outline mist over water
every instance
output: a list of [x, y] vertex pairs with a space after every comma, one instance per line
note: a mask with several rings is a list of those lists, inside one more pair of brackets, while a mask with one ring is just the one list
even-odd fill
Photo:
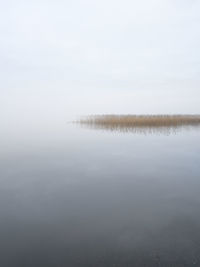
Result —
[[200, 223], [199, 206], [200, 202], [199, 189], [200, 183], [199, 176], [200, 152], [199, 139], [200, 135], [199, 128], [193, 128], [189, 130], [182, 128], [175, 134], [166, 135], [155, 131], [151, 134], [144, 134], [138, 131], [134, 133], [128, 131], [92, 130], [79, 125], [58, 120], [34, 125], [21, 123], [23, 126], [12, 131], [6, 130], [1, 138], [0, 195], [0, 233], [1, 237], [0, 246], [1, 255], [0, 260], [0, 265], [5, 267], [50, 266], [70, 266], [74, 267], [93, 266], [189, 266], [200, 264]]
[[200, 59], [200, 1], [182, 0], [144, 0], [136, 1], [128, 0], [74, 1], [52, 0], [29, 1], [21, 0], [1, 1], [0, 16], [0, 188], [0, 267], [183, 267], [200, 266], [200, 166], [200, 130], [197, 124], [167, 125], [147, 125], [143, 127], [113, 124], [81, 124], [71, 122], [87, 114], [200, 114], [200, 75], [199, 71]]

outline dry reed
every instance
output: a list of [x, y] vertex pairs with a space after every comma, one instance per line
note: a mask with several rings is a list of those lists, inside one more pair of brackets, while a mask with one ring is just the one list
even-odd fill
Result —
[[200, 126], [200, 115], [91, 115], [80, 119], [78, 122], [84, 125], [87, 125], [92, 127], [108, 129], [112, 130], [119, 129], [123, 130], [143, 128], [175, 128], [187, 126]]

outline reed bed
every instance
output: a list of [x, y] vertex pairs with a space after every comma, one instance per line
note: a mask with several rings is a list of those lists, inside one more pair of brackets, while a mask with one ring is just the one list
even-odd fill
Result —
[[99, 128], [111, 129], [120, 129], [141, 128], [175, 128], [185, 126], [200, 126], [200, 115], [91, 115], [80, 119], [78, 122], [82, 124]]

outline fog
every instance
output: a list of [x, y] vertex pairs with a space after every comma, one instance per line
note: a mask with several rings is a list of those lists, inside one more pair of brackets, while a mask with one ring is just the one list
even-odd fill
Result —
[[55, 120], [66, 121], [74, 119], [82, 115], [94, 113], [200, 113], [199, 101], [200, 97], [200, 53], [199, 49], [200, 43], [200, 1], [154, 0], [130, 1], [103, 0], [99, 1], [86, 0], [62, 1], [28, 1], [23, 0], [15, 1], [8, 0], [1, 3], [0, 18], [0, 57], [1, 87], [0, 92], [1, 120], [4, 124], [25, 122], [33, 124], [34, 122]]
[[[200, 200], [199, 157], [200, 153], [199, 128], [189, 124], [188, 127], [178, 127], [177, 118], [167, 126], [168, 117], [159, 117], [162, 127], [134, 127], [131, 120], [130, 128], [124, 127], [92, 127], [86, 124], [70, 123], [81, 116], [92, 114], [189, 114], [200, 113], [200, 0], [23, 0], [1, 0], [0, 11], [0, 213], [1, 217], [0, 222], [0, 267], [24, 267], [31, 266], [44, 267], [67, 266], [71, 267], [110, 266], [177, 266], [200, 266]], [[159, 124], [149, 116], [154, 126]]]

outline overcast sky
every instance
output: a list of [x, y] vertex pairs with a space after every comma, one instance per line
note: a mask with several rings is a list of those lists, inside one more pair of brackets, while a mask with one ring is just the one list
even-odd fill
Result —
[[200, 113], [200, 0], [83, 0], [29, 0], [8, 0], [1, 1], [0, 16], [0, 71], [1, 75], [0, 104], [5, 118], [23, 117], [32, 119], [58, 117], [62, 119], [93, 113]]

